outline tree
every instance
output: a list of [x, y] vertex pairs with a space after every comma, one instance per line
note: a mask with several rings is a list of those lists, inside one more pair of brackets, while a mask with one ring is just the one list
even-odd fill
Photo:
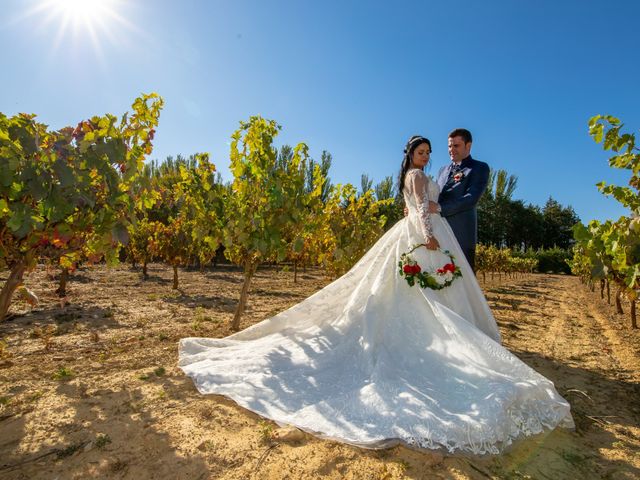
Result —
[[306, 198], [304, 200], [304, 207], [300, 213], [300, 220], [298, 224], [291, 223], [283, 233], [286, 242], [289, 246], [288, 259], [293, 262], [294, 268], [294, 283], [297, 282], [297, 274], [299, 264], [306, 265], [310, 263], [317, 263], [318, 253], [315, 240], [320, 229], [323, 218], [322, 214], [324, 206], [322, 199], [322, 193], [328, 180], [323, 174], [320, 165], [316, 164], [313, 174], [313, 189], [307, 190], [305, 186], [304, 194]]
[[564, 207], [550, 196], [542, 211], [543, 217], [544, 247], [549, 248], [556, 246], [563, 249], [570, 249], [573, 243], [573, 226], [579, 222], [579, 218], [571, 206]]
[[550, 197], [543, 209], [535, 205], [525, 203], [521, 200], [512, 199], [517, 183], [517, 177], [509, 174], [504, 170], [491, 170], [487, 188], [481, 197], [478, 206], [478, 237], [479, 243], [523, 250], [530, 248], [551, 248], [555, 246], [566, 250], [572, 243], [572, 227], [579, 219], [571, 206], [564, 207]]
[[540, 207], [530, 204], [526, 204], [521, 200], [510, 201], [508, 212], [509, 221], [506, 231], [507, 246], [524, 251], [531, 248], [536, 249], [542, 248], [544, 242], [543, 219], [542, 213]]
[[141, 263], [143, 278], [147, 280], [148, 276], [147, 268], [148, 263], [152, 261], [154, 257], [151, 248], [155, 232], [157, 228], [156, 222], [150, 222], [147, 216], [141, 215], [129, 228], [129, 241], [126, 248], [127, 258], [132, 261], [134, 268], [136, 263]]
[[334, 186], [324, 209], [321, 227], [316, 236], [316, 241], [320, 243], [315, 249], [320, 252], [319, 259], [329, 274], [336, 277], [344, 273], [353, 266], [382, 234], [386, 218], [379, 213], [381, 208], [391, 204], [391, 199], [376, 202], [371, 189], [362, 195], [358, 195], [355, 187], [349, 184]]
[[[149, 243], [149, 250], [151, 254], [172, 266], [174, 275], [172, 288], [177, 289], [179, 285], [178, 267], [188, 265], [197, 261], [202, 265], [210, 262], [221, 242], [224, 213], [222, 208], [224, 191], [219, 175], [216, 176], [214, 164], [210, 162], [208, 153], [191, 155], [187, 160], [179, 155], [175, 161], [170, 157], [162, 164], [155, 168], [152, 186], [158, 197], [153, 209], [147, 212], [147, 216], [154, 219], [146, 225], [152, 226], [154, 231]], [[141, 227], [145, 226], [145, 222], [140, 222]]]
[[328, 199], [332, 186], [328, 173], [332, 163], [332, 156], [328, 151], [323, 151], [321, 155], [321, 159], [319, 163], [312, 159], [308, 160], [305, 178], [305, 189], [308, 194], [315, 189], [314, 178], [316, 166], [319, 166], [321, 176], [325, 179], [320, 196], [322, 203], [326, 203]]
[[582, 272], [585, 266], [591, 266], [591, 278], [603, 277], [615, 281], [631, 302], [631, 320], [633, 328], [637, 328], [636, 303], [640, 287], [640, 154], [635, 142], [635, 134], [621, 133], [623, 126], [619, 119], [611, 116], [596, 115], [589, 120], [589, 133], [597, 143], [603, 143], [603, 148], [615, 153], [609, 160], [609, 165], [614, 168], [631, 170], [631, 177], [627, 186], [608, 185], [604, 182], [597, 184], [598, 188], [603, 194], [612, 196], [631, 211], [630, 216], [622, 216], [616, 222], [608, 221], [601, 225], [595, 221], [590, 222], [588, 230], [580, 225], [575, 228], [575, 237], [578, 245], [574, 250], [574, 261], [572, 267]]
[[240, 320], [245, 308], [251, 281], [259, 264], [271, 260], [281, 261], [287, 256], [289, 245], [283, 233], [300, 225], [309, 198], [305, 193], [305, 175], [308, 159], [307, 146], [301, 143], [296, 146], [290, 159], [280, 164], [273, 142], [281, 127], [275, 121], [253, 116], [247, 121], [240, 122], [240, 128], [232, 135], [231, 152], [231, 170], [234, 176], [232, 187], [233, 194], [229, 197], [226, 205], [227, 217], [224, 242], [226, 258], [243, 267], [244, 279], [237, 308], [231, 326], [235, 331], [239, 328]]
[[391, 176], [386, 176], [381, 182], [376, 185], [374, 189], [375, 197], [377, 201], [384, 200], [392, 199], [395, 197], [393, 184], [393, 180]]
[[401, 219], [403, 218], [404, 200], [400, 195], [396, 195], [392, 176], [387, 176], [379, 183], [374, 187], [375, 196], [376, 200], [380, 202], [384, 201], [387, 202], [379, 206], [380, 215], [385, 217], [386, 221], [384, 225], [384, 229], [387, 230], [397, 223]]
[[361, 189], [359, 195], [360, 196], [365, 194], [371, 190], [373, 189], [373, 180], [369, 178], [370, 177], [366, 174], [362, 174], [361, 177]]
[[136, 180], [143, 168], [145, 156], [151, 153], [153, 139], [163, 101], [156, 93], [138, 97], [132, 105], [133, 112], [122, 116], [120, 121], [113, 115], [95, 116], [78, 124], [76, 128], [68, 127], [51, 132], [46, 125], [37, 122], [34, 115], [21, 114], [11, 117], [0, 114], [0, 267], [10, 268], [10, 276], [0, 292], [0, 320], [5, 318], [15, 289], [21, 284], [25, 271], [34, 267], [39, 259], [47, 259], [64, 267], [72, 267], [84, 254], [94, 261], [106, 256], [107, 261], [116, 262], [118, 245], [127, 242], [127, 227], [131, 220], [135, 205], [145, 201], [135, 189]]
[[490, 173], [487, 187], [480, 199], [478, 207], [479, 227], [479, 239], [481, 243], [500, 246], [512, 245], [513, 241], [508, 236], [507, 232], [510, 230], [512, 197], [517, 184], [517, 177], [510, 175], [504, 170], [500, 170], [496, 171], [492, 169]]

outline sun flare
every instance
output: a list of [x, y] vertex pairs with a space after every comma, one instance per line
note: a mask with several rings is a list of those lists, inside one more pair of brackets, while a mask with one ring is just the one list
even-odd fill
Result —
[[86, 45], [91, 45], [96, 58], [100, 61], [104, 59], [103, 50], [110, 47], [117, 46], [121, 47], [129, 41], [129, 34], [139, 32], [136, 26], [130, 19], [130, 4], [124, 0], [30, 0], [22, 14], [14, 18], [12, 22], [30, 22], [40, 34], [47, 35], [52, 57], [58, 52], [63, 52], [67, 54], [72, 51], [85, 49]]
[[83, 25], [87, 26], [91, 24], [101, 23], [107, 20], [114, 15], [114, 0], [51, 0], [46, 2], [49, 7], [57, 11], [67, 22], [71, 22], [77, 25]]

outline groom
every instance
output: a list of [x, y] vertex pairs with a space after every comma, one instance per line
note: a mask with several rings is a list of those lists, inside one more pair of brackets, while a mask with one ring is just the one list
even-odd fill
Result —
[[452, 163], [441, 168], [438, 175], [437, 182], [441, 191], [437, 204], [431, 202], [429, 211], [433, 213], [440, 211], [441, 215], [447, 220], [467, 259], [473, 270], [475, 271], [475, 250], [477, 239], [477, 215], [476, 206], [488, 183], [489, 175], [489, 167], [487, 163], [475, 160], [471, 157], [472, 135], [467, 129], [455, 129], [449, 134], [448, 143], [448, 150]]

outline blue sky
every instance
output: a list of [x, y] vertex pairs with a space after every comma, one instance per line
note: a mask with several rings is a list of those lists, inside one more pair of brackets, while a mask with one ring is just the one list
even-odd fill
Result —
[[625, 184], [628, 174], [608, 168], [608, 154], [592, 141], [587, 132], [588, 118], [599, 113], [617, 115], [635, 133], [640, 127], [640, 48], [635, 22], [640, 16], [640, 2], [579, 0], [425, 1], [295, 1], [113, 0], [102, 5], [107, 9], [75, 17], [61, 7], [65, 0], [1, 0], [0, 41], [3, 45], [3, 73], [0, 77], [0, 112], [10, 115], [20, 112], [36, 113], [41, 121], [56, 129], [96, 114], [125, 112], [139, 93], [157, 91], [165, 100], [152, 158], [207, 151], [227, 180], [229, 139], [241, 120], [257, 114], [277, 120], [283, 128], [277, 144], [306, 142], [314, 159], [325, 149], [333, 155], [332, 182], [360, 184], [360, 175], [365, 172], [376, 182], [397, 173], [405, 141], [416, 132], [432, 139], [432, 172], [449, 161], [446, 146], [447, 133], [455, 127], [466, 127], [474, 134], [473, 156], [519, 177], [514, 197], [542, 206], [550, 195], [565, 205], [572, 205], [582, 220], [616, 218], [626, 212], [613, 200], [600, 195], [594, 184], [601, 180]]

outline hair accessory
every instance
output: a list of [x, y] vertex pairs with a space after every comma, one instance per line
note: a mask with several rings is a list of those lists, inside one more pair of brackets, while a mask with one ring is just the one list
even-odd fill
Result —
[[404, 149], [404, 154], [408, 153], [415, 144], [424, 143], [430, 143], [428, 139], [422, 136], [418, 135], [413, 135], [409, 140], [406, 145]]

